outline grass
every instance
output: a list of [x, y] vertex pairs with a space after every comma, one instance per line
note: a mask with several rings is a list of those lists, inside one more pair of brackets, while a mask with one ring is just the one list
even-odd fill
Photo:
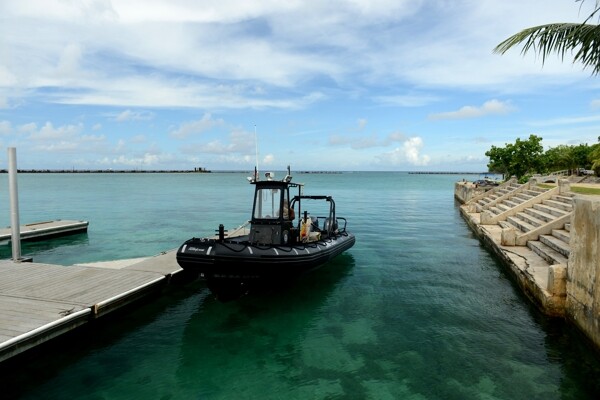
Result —
[[575, 193], [589, 195], [600, 195], [600, 188], [579, 187], [575, 186], [571, 186], [571, 191]]
[[[582, 194], [587, 195], [600, 195], [600, 188], [596, 188], [582, 187], [571, 184], [570, 191], [574, 193]], [[539, 187], [549, 189], [550, 189], [557, 186], [556, 185], [548, 184], [538, 184]]]

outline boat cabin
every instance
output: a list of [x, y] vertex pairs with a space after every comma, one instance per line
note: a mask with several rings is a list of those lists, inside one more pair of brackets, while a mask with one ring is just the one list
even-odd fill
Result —
[[[337, 233], [338, 229], [335, 211], [335, 204], [331, 196], [308, 196], [302, 195], [302, 184], [292, 183], [289, 173], [282, 181], [274, 181], [271, 174], [267, 173], [267, 180], [263, 181], [253, 179], [249, 182], [255, 185], [255, 192], [249, 237], [249, 241], [254, 244], [273, 245], [286, 245], [301, 242], [317, 241]], [[309, 216], [307, 211], [302, 212], [302, 200], [324, 200], [329, 202], [329, 211], [326, 217]], [[290, 198], [290, 188], [298, 188], [298, 194]], [[319, 219], [324, 219], [322, 227], [319, 227]], [[301, 217], [295, 225], [296, 214]]]
[[294, 211], [291, 207], [289, 191], [289, 187], [299, 187], [299, 185], [284, 181], [265, 180], [252, 182], [255, 186], [255, 192], [249, 239], [251, 243], [264, 244], [288, 244], [293, 230]]

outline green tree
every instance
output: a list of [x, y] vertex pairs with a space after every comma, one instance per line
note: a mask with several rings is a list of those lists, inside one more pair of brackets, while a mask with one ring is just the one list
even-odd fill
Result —
[[506, 147], [500, 147], [492, 146], [490, 150], [485, 153], [486, 156], [489, 157], [490, 161], [487, 166], [489, 171], [494, 173], [501, 174], [505, 174], [509, 176], [510, 162], [512, 155], [512, 144], [506, 144]]
[[567, 161], [568, 159], [567, 150], [567, 146], [561, 145], [555, 147], [549, 148], [544, 154], [544, 169], [543, 167], [544, 172], [552, 172], [560, 170], [564, 170], [569, 168]]
[[[503, 41], [495, 47], [494, 52], [503, 54], [516, 45], [523, 43], [522, 55], [532, 50], [541, 56], [543, 63], [550, 53], [558, 53], [563, 61], [567, 52], [574, 54], [573, 62], [581, 62], [585, 68], [591, 67], [594, 75], [600, 74], [600, 25], [587, 23], [600, 14], [600, 0], [596, 0], [593, 12], [587, 17], [583, 23], [557, 23], [542, 25], [525, 29]], [[575, 0], [583, 3], [584, 0]]]
[[573, 156], [575, 164], [575, 168], [590, 169], [591, 163], [589, 160], [589, 156], [593, 148], [587, 144], [581, 144], [573, 147]]
[[524, 140], [517, 138], [514, 144], [507, 143], [504, 148], [493, 146], [484, 154], [491, 160], [488, 164], [488, 169], [493, 172], [503, 173], [509, 176], [514, 175], [518, 178], [543, 170], [543, 162], [544, 150], [541, 144], [542, 138], [535, 135], [530, 135], [529, 139]]
[[[588, 159], [591, 164], [591, 169], [595, 170], [595, 175], [600, 176], [600, 143], [599, 143], [592, 146], [591, 145], [591, 150], [589, 154]], [[600, 142], [600, 138], [599, 136], [599, 140]]]

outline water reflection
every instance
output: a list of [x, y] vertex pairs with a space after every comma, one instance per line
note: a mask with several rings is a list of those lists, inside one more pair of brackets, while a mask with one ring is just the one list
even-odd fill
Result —
[[[35, 257], [36, 255], [45, 253], [50, 254], [54, 253], [58, 250], [69, 253], [73, 252], [79, 246], [83, 247], [89, 245], [89, 239], [87, 231], [76, 234], [51, 238], [45, 238], [41, 240], [30, 240], [21, 242], [21, 254], [25, 256]], [[12, 258], [12, 247], [10, 242], [6, 242], [1, 244], [0, 245], [0, 259], [5, 259]]]
[[348, 254], [343, 254], [317, 271], [303, 276], [286, 287], [281, 286], [263, 287], [263, 291], [251, 293], [233, 302], [221, 303], [214, 299], [206, 299], [189, 321], [185, 329], [179, 352], [180, 364], [176, 374], [181, 397], [244, 398], [263, 397], [266, 386], [276, 391], [295, 384], [300, 372], [298, 368], [303, 362], [302, 352], [308, 333], [322, 315], [322, 310], [333, 295], [351, 274], [354, 267], [354, 258]]

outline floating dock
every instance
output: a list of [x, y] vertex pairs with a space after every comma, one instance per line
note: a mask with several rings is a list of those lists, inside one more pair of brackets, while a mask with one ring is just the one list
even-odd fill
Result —
[[183, 271], [176, 262], [176, 249], [152, 257], [68, 266], [24, 262], [20, 263], [7, 260], [0, 260], [0, 362], [5, 360], [80, 326], [92, 320], [133, 302], [148, 294], [160, 290], [166, 285], [170, 283], [173, 276]]
[[[47, 221], [32, 223], [20, 226], [20, 236], [22, 241], [31, 240], [40, 240], [48, 238], [85, 232], [88, 230], [89, 221], [57, 220], [50, 220], [52, 221]], [[11, 240], [11, 227], [0, 228], [0, 243], [5, 243]]]

